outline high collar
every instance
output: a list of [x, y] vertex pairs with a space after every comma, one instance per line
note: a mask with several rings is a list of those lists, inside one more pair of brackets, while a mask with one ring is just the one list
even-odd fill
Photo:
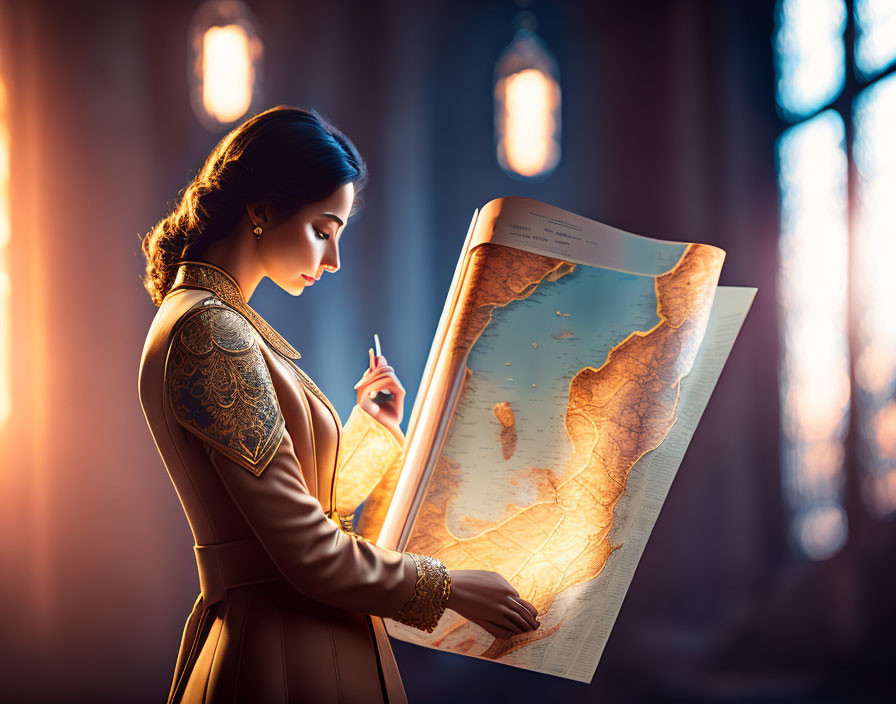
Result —
[[262, 336], [268, 344], [278, 352], [291, 359], [298, 359], [302, 356], [245, 301], [238, 282], [225, 270], [208, 262], [190, 261], [182, 261], [177, 269], [171, 291], [181, 288], [197, 288], [210, 291], [225, 303], [243, 314]]

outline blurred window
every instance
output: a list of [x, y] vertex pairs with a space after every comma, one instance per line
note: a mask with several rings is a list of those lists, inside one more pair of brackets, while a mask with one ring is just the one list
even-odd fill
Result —
[[[843, 501], [847, 472], [857, 471], [865, 506], [877, 518], [896, 514], [896, 317], [889, 308], [896, 299], [896, 271], [891, 271], [896, 253], [896, 65], [896, 0], [779, 0], [776, 5], [775, 55], [777, 104], [785, 126], [776, 146], [781, 209], [778, 284], [781, 357], [779, 368], [783, 489], [790, 516], [790, 533], [795, 549], [813, 560], [834, 556], [848, 540], [848, 521]], [[846, 447], [851, 406], [855, 404], [856, 448]]]

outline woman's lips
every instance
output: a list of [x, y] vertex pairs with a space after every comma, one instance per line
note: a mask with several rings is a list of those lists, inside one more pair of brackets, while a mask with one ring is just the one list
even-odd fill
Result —
[[315, 279], [304, 274], [302, 274], [303, 277], [309, 285], [313, 284], [315, 281]]

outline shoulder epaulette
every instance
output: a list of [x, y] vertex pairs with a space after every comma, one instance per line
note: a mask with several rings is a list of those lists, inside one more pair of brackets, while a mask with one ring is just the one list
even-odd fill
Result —
[[210, 297], [197, 303], [183, 315], [174, 328], [165, 371], [166, 388], [175, 415], [179, 422], [230, 459], [260, 476], [278, 448], [283, 436], [285, 424], [270, 374], [260, 349], [256, 331], [243, 316], [216, 298]]

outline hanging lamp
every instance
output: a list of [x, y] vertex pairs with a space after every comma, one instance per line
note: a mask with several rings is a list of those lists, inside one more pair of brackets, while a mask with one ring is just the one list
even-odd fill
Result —
[[559, 164], [561, 152], [560, 142], [561, 128], [561, 97], [558, 63], [545, 44], [536, 33], [537, 21], [530, 11], [517, 12], [514, 22], [516, 29], [514, 38], [497, 60], [494, 74], [495, 135], [497, 159], [502, 170], [515, 179], [526, 181], [541, 181], [548, 177]]
[[247, 5], [239, 0], [209, 0], [198, 7], [194, 14], [189, 31], [189, 78], [191, 102], [194, 112], [201, 124], [211, 131], [218, 132], [228, 129], [255, 106], [259, 90], [263, 46], [256, 30], [256, 22]]

